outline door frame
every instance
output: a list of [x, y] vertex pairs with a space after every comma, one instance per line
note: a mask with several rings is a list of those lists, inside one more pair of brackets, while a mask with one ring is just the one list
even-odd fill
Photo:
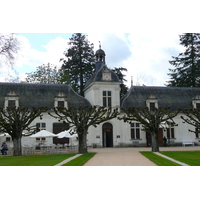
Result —
[[103, 124], [102, 127], [102, 146], [105, 147], [113, 147], [113, 125], [110, 123], [107, 122]]

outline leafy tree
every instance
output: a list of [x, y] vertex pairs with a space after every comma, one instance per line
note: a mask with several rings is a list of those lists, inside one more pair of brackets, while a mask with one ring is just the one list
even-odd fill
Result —
[[188, 129], [190, 130], [188, 131], [195, 133], [195, 134], [199, 134], [200, 132], [200, 110], [198, 109], [184, 109], [183, 112], [185, 115], [186, 116], [182, 116], [180, 117], [184, 120], [183, 121], [193, 126], [194, 128], [195, 126], [195, 130]]
[[67, 77], [65, 77], [62, 71], [55, 66], [49, 63], [46, 66], [45, 64], [36, 68], [38, 69], [34, 72], [28, 73], [27, 74], [26, 82], [31, 83], [36, 83], [51, 84], [55, 84], [68, 83]]
[[80, 107], [76, 108], [75, 107], [63, 108], [60, 107], [54, 108], [55, 115], [48, 113], [52, 116], [62, 121], [62, 119], [65, 123], [69, 123], [71, 127], [76, 127], [75, 129], [78, 135], [79, 141], [79, 153], [87, 153], [87, 136], [89, 127], [92, 126], [97, 127], [97, 125], [101, 123], [116, 117], [118, 114], [118, 109], [106, 108], [107, 107], [85, 106], [84, 107]]
[[176, 68], [174, 69], [169, 69], [171, 73], [167, 74], [171, 77], [171, 80], [167, 82], [169, 83], [168, 86], [187, 87], [200, 87], [200, 38], [200, 34], [198, 33], [187, 33], [180, 35], [180, 44], [182, 45], [186, 48], [185, 52], [181, 53], [176, 57], [172, 57], [173, 59], [174, 60], [168, 62]]
[[117, 68], [116, 66], [114, 69], [111, 70], [116, 73], [119, 79], [122, 83], [120, 85], [121, 90], [120, 91], [120, 98], [122, 98], [127, 94], [128, 90], [128, 87], [123, 83], [127, 81], [124, 77], [127, 76], [122, 73], [124, 70], [126, 73], [127, 69], [126, 68], [120, 67]]
[[61, 61], [63, 62], [62, 67], [66, 76], [69, 78], [72, 88], [82, 96], [84, 96], [84, 92], [83, 90], [85, 85], [87, 81], [92, 75], [94, 71], [95, 67], [95, 61], [93, 48], [93, 44], [91, 44], [88, 40], [86, 35], [82, 35], [81, 33], [76, 33], [72, 35], [72, 37], [69, 43], [70, 47], [64, 54], [66, 58], [66, 59], [62, 58]]
[[[17, 54], [20, 49], [20, 43], [17, 38], [16, 38], [14, 34], [4, 34], [0, 33], [0, 58], [3, 58], [0, 60], [4, 60], [6, 64], [10, 64], [13, 65]], [[0, 64], [2, 64], [1, 62]]]
[[26, 130], [31, 134], [36, 130], [36, 126], [32, 125], [31, 124], [35, 118], [40, 116], [41, 118], [42, 114], [40, 113], [47, 111], [47, 108], [43, 107], [39, 107], [39, 108], [34, 107], [30, 109], [25, 107], [17, 107], [19, 108], [13, 107], [7, 107], [6, 109], [4, 108], [0, 108], [0, 132], [8, 133], [11, 137], [12, 137], [14, 150], [13, 155], [16, 156], [21, 156], [22, 154], [21, 140], [22, 136], [22, 132]]
[[168, 108], [156, 108], [152, 110], [146, 107], [144, 108], [139, 108], [131, 107], [126, 109], [124, 108], [121, 109], [127, 114], [122, 117], [120, 117], [117, 119], [124, 120], [124, 122], [132, 123], [134, 121], [140, 122], [142, 124], [144, 131], [145, 131], [151, 134], [152, 142], [152, 151], [154, 152], [158, 152], [159, 150], [158, 138], [159, 128], [161, 127], [165, 128], [166, 125], [164, 124], [171, 125], [176, 125], [173, 119], [178, 113], [180, 111], [173, 112]]

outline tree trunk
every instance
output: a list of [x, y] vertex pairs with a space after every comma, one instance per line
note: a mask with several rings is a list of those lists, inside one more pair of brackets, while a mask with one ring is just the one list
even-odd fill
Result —
[[79, 146], [78, 153], [87, 153], [88, 152], [87, 149], [87, 132], [82, 132], [84, 133], [78, 134], [79, 142]]
[[21, 141], [21, 137], [19, 138], [14, 138], [13, 141], [13, 156], [22, 156], [22, 148]]
[[158, 134], [154, 133], [151, 134], [152, 142], [152, 152], [159, 152], [159, 148], [158, 139]]

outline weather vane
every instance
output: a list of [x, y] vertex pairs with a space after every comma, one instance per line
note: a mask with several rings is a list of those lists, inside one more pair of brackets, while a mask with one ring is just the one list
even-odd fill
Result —
[[101, 42], [99, 40], [99, 47], [101, 50]]

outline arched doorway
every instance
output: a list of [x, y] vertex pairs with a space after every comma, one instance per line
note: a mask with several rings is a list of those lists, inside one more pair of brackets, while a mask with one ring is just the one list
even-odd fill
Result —
[[105, 123], [104, 125], [103, 123], [102, 130], [103, 146], [104, 147], [113, 147], [113, 128], [112, 124], [108, 123]]

